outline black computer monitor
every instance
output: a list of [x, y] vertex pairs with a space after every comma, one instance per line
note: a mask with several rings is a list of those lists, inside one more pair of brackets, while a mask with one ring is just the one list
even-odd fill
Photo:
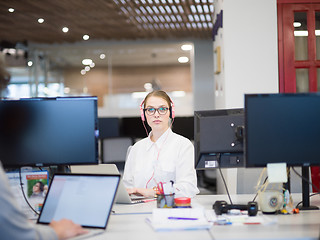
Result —
[[82, 164], [98, 164], [98, 144], [97, 97], [59, 97], [57, 98], [34, 98], [15, 100], [0, 100], [0, 160], [6, 168], [12, 168], [26, 166], [52, 166]]
[[100, 117], [99, 119], [98, 117], [99, 134], [99, 138], [102, 139], [106, 138], [119, 137], [120, 135], [120, 119], [115, 117]]
[[[147, 123], [145, 121], [144, 125], [140, 117], [124, 117], [121, 119], [120, 126], [120, 136], [124, 136], [133, 138], [134, 139], [138, 139], [147, 137], [149, 131], [150, 133], [151, 129]], [[147, 133], [146, 131], [147, 128]]]
[[187, 138], [190, 140], [194, 140], [194, 116], [190, 116], [188, 117], [175, 117], [173, 122], [172, 129], [174, 132]]
[[195, 160], [195, 165], [196, 169], [207, 169], [220, 167], [221, 168], [231, 168], [244, 167], [243, 152], [243, 134], [244, 116], [243, 109], [225, 109], [221, 110], [195, 111], [194, 116], [194, 132]]
[[[320, 165], [320, 157], [319, 153], [320, 139], [320, 93], [301, 93], [297, 94], [249, 94], [245, 95], [245, 151], [246, 167], [265, 167], [270, 163], [285, 163], [289, 166], [301, 166], [303, 175], [309, 179], [309, 166]], [[309, 184], [303, 181], [303, 192], [308, 191], [307, 193], [303, 193], [304, 203], [304, 207], [308, 207], [309, 203]]]

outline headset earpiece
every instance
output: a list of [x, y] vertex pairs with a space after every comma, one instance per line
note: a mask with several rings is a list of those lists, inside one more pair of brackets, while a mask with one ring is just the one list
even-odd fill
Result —
[[175, 115], [175, 110], [173, 101], [170, 99], [171, 104], [170, 111], [170, 118], [173, 119], [174, 119]]
[[146, 117], [145, 119], [145, 113], [143, 108], [144, 100], [143, 100], [140, 105], [140, 112], [142, 121], [145, 121]]

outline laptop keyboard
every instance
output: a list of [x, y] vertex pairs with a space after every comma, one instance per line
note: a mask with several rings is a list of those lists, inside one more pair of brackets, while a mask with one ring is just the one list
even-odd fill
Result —
[[84, 228], [89, 231], [88, 232], [88, 233], [74, 237], [69, 239], [70, 240], [79, 240], [86, 239], [90, 237], [104, 233], [107, 230], [101, 229], [95, 229], [89, 228]]

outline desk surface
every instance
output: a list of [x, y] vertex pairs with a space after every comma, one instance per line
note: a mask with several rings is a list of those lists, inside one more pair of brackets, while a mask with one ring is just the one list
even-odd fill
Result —
[[[156, 202], [151, 202], [147, 203], [137, 204], [131, 205], [115, 204], [113, 209], [116, 213], [111, 215], [108, 225], [107, 230], [104, 234], [89, 238], [99, 240], [105, 239], [110, 240], [114, 239], [118, 240], [137, 239], [144, 240], [157, 239], [161, 240], [168, 239], [182, 240], [197, 239], [213, 239], [217, 240], [222, 239], [313, 239], [319, 239], [320, 221], [320, 210], [301, 211], [298, 215], [267, 215], [269, 217], [277, 220], [277, 223], [269, 225], [229, 225], [219, 226], [215, 225], [209, 230], [180, 231], [162, 232], [155, 232], [145, 221], [146, 217], [151, 216], [152, 209], [156, 207]], [[217, 200], [224, 200], [229, 201], [226, 195], [198, 195], [192, 200], [192, 204], [200, 204], [206, 209], [212, 209], [212, 204]], [[233, 203], [244, 204], [253, 199], [254, 195], [248, 194], [231, 196]], [[311, 204], [320, 206], [320, 196], [315, 196], [311, 198]], [[294, 203], [297, 204], [301, 199], [301, 194], [293, 194]]]

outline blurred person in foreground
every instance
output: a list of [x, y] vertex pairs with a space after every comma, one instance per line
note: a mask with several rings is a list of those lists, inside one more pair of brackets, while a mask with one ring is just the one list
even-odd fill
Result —
[[[11, 191], [8, 179], [2, 166], [1, 159], [0, 160], [0, 204], [1, 208], [0, 215], [0, 225], [1, 239], [13, 239], [48, 240], [67, 239], [88, 232], [79, 225], [74, 223], [70, 220], [64, 219], [57, 221], [53, 221], [48, 225], [37, 225], [28, 220], [26, 215], [21, 211], [12, 192]], [[5, 68], [4, 56], [0, 53], [0, 99], [5, 97], [5, 92], [10, 80], [10, 74]]]

